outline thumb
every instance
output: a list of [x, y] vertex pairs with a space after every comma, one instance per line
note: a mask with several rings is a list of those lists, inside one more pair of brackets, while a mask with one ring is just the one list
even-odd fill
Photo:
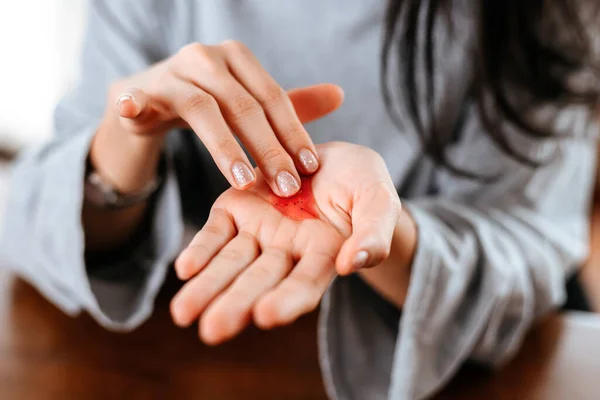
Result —
[[136, 119], [142, 116], [147, 111], [149, 102], [148, 97], [142, 90], [136, 88], [132, 88], [120, 94], [117, 100], [117, 108], [120, 117], [127, 119]]
[[153, 101], [150, 96], [140, 89], [136, 88], [132, 88], [120, 94], [116, 102], [117, 108], [117, 112], [119, 116], [121, 125], [129, 131], [138, 134], [145, 135], [157, 132], [164, 132], [177, 123], [185, 127], [180, 120], [174, 121], [165, 116], [159, 117], [159, 111], [160, 107], [153, 106]]
[[308, 123], [324, 116], [336, 110], [342, 104], [344, 96], [343, 90], [338, 86], [331, 84], [319, 84], [288, 91], [288, 95], [292, 103], [299, 118], [302, 123]]
[[353, 231], [351, 235], [343, 244], [336, 261], [336, 269], [339, 275], [348, 275], [360, 269], [373, 267], [385, 261], [389, 255], [392, 240], [401, 209], [400, 201], [393, 185], [381, 182], [383, 183], [372, 186], [366, 191], [355, 198], [351, 214], [352, 227]]

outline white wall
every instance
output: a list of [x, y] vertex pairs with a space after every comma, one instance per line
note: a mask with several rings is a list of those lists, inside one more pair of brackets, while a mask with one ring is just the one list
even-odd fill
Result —
[[0, 144], [18, 147], [38, 142], [45, 139], [51, 135], [51, 120], [53, 109], [59, 97], [72, 82], [78, 69], [78, 54], [85, 23], [85, 16], [87, 0], [0, 0]]

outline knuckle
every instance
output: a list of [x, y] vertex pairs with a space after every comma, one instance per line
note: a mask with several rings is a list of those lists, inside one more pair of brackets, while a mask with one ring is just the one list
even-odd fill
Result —
[[215, 225], [208, 225], [203, 228], [204, 232], [210, 235], [218, 237], [222, 237], [226, 235], [226, 232], [224, 231], [219, 227]]
[[205, 56], [199, 60], [198, 64], [201, 68], [202, 72], [203, 73], [216, 79], [222, 79], [224, 70], [223, 65], [216, 59], [210, 56]]
[[265, 87], [261, 96], [261, 102], [264, 108], [272, 108], [280, 105], [284, 103], [285, 98], [286, 94], [280, 86], [276, 84], [270, 84]]
[[221, 73], [223, 69], [222, 63], [220, 63], [210, 46], [203, 45], [199, 43], [194, 43], [184, 46], [179, 52], [178, 57], [175, 58], [176, 61], [170, 64], [171, 68], [175, 70], [180, 70], [182, 64], [190, 64], [200, 68], [204, 74], [217, 75]]
[[182, 65], [190, 63], [189, 58], [186, 54], [182, 54], [182, 49], [180, 52], [169, 60], [166, 64], [162, 74], [160, 76], [156, 81], [162, 83], [163, 83], [169, 79], [173, 76], [176, 76], [180, 74], [182, 70]]
[[292, 282], [295, 287], [294, 290], [305, 291], [310, 294], [316, 292], [317, 286], [315, 280], [305, 274], [298, 274], [293, 278]]
[[184, 112], [194, 115], [202, 114], [204, 112], [208, 110], [213, 109], [218, 106], [215, 99], [210, 95], [206, 93], [197, 91], [193, 91], [186, 96], [184, 100], [183, 105]]
[[259, 250], [260, 250], [259, 245], [254, 235], [248, 232], [244, 231], [239, 231], [238, 236], [239, 238], [244, 240], [244, 241], [248, 242], [250, 248], [253, 250], [254, 254], [258, 254]]
[[259, 159], [263, 162], [267, 162], [278, 159], [282, 158], [284, 156], [284, 152], [282, 148], [278, 146], [268, 145], [262, 147], [257, 150], [258, 159]]
[[189, 262], [193, 262], [197, 256], [206, 256], [211, 254], [211, 250], [202, 242], [198, 242], [190, 245], [185, 249], [183, 254], [185, 255], [184, 261]]
[[210, 218], [217, 221], [218, 219], [218, 223], [222, 225], [223, 226], [229, 226], [228, 222], [230, 221], [230, 216], [228, 212], [224, 209], [223, 208], [216, 205], [215, 205], [211, 208], [210, 217]]
[[248, 95], [242, 95], [232, 98], [229, 105], [230, 112], [235, 120], [239, 121], [256, 115], [262, 112], [259, 104], [255, 99]]
[[178, 55], [182, 60], [187, 61], [196, 60], [203, 57], [207, 55], [207, 50], [205, 46], [197, 42], [195, 43], [188, 44], [184, 46], [179, 50]]
[[236, 151], [238, 144], [236, 140], [232, 138], [225, 137], [218, 140], [215, 146], [215, 149], [218, 154], [224, 155], [228, 157], [232, 156]]
[[275, 273], [267, 266], [260, 264], [255, 266], [248, 271], [248, 279], [253, 282], [257, 282], [272, 281], [275, 277]]
[[272, 257], [280, 259], [284, 259], [286, 260], [290, 258], [291, 257], [288, 251], [283, 248], [279, 247], [270, 247], [264, 251]]
[[306, 134], [304, 129], [301, 125], [297, 124], [293, 124], [282, 129], [278, 130], [278, 135], [281, 141], [288, 143], [293, 142], [297, 142], [299, 138], [303, 138]]
[[219, 254], [219, 258], [220, 258], [227, 261], [232, 261], [239, 260], [242, 256], [240, 252], [237, 250], [231, 249], [227, 249], [227, 248], [222, 250]]
[[246, 46], [241, 42], [237, 40], [226, 40], [221, 43], [221, 46], [226, 50], [238, 53], [246, 53], [248, 50]]

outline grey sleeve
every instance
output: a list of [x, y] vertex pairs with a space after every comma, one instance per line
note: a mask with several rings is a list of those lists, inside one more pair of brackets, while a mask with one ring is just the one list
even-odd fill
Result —
[[469, 181], [442, 172], [438, 177], [439, 196], [404, 201], [405, 206], [418, 224], [418, 247], [413, 262], [408, 293], [397, 333], [374, 313], [368, 300], [351, 291], [348, 281], [339, 279], [333, 284], [323, 302], [320, 331], [321, 360], [328, 389], [332, 399], [424, 399], [443, 386], [466, 360], [471, 359], [494, 366], [501, 364], [512, 356], [519, 347], [527, 331], [536, 319], [565, 302], [565, 281], [586, 257], [588, 246], [588, 221], [596, 158], [595, 146], [592, 140], [576, 139], [536, 146], [533, 155], [555, 154], [545, 166], [532, 169], [519, 165], [494, 149], [478, 126], [471, 124], [471, 134], [465, 142], [450, 151], [458, 167], [476, 168], [479, 172], [502, 171], [502, 178], [486, 183]]
[[156, 200], [150, 237], [128, 257], [89, 269], [85, 262], [84, 238], [81, 217], [85, 163], [90, 143], [104, 111], [108, 86], [114, 81], [145, 68], [160, 58], [162, 38], [154, 10], [155, 2], [150, 0], [137, 1], [135, 8], [126, 2], [110, 0], [95, 0], [90, 3], [87, 33], [83, 47], [81, 77], [75, 89], [61, 101], [56, 110], [54, 139], [42, 146], [26, 151], [19, 159], [14, 170], [11, 191], [4, 220], [0, 250], [3, 262], [32, 284], [51, 301], [71, 316], [87, 310], [101, 325], [111, 329], [128, 330], [140, 324], [151, 312], [154, 298], [163, 280], [169, 263], [174, 259], [181, 244], [182, 226], [179, 192], [172, 165], [169, 169], [166, 181]]

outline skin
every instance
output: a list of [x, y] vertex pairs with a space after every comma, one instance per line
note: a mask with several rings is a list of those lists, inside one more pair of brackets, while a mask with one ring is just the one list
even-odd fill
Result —
[[[189, 326], [199, 319], [199, 336], [208, 344], [220, 343], [237, 335], [252, 321], [259, 327], [267, 329], [290, 323], [302, 315], [315, 309], [328, 286], [337, 274], [347, 275], [358, 270], [373, 287], [400, 307], [403, 303], [410, 274], [410, 264], [416, 245], [416, 229], [409, 215], [401, 209], [400, 201], [384, 163], [378, 154], [367, 148], [345, 143], [332, 143], [318, 146], [322, 168], [313, 177], [304, 181], [302, 192], [293, 198], [284, 200], [272, 194], [259, 172], [257, 184], [248, 191], [228, 190], [216, 201], [206, 224], [175, 262], [178, 277], [188, 281], [172, 301], [171, 308], [174, 321], [180, 326]], [[354, 161], [349, 165], [343, 162], [349, 158]], [[358, 256], [366, 251], [367, 259]]]
[[[285, 92], [262, 67], [250, 51], [240, 42], [229, 41], [213, 46], [194, 44], [188, 45], [171, 57], [137, 74], [114, 83], [109, 91], [105, 115], [92, 142], [89, 158], [100, 175], [122, 193], [136, 193], [154, 177], [167, 132], [176, 127], [190, 127], [207, 148], [222, 173], [235, 189], [246, 190], [255, 185], [257, 177], [250, 166], [249, 160], [236, 139], [239, 139], [257, 163], [258, 169], [271, 190], [279, 196], [288, 197], [296, 193], [300, 185], [300, 175], [310, 175], [318, 169], [319, 163], [315, 147], [303, 125], [336, 109], [342, 103], [343, 93], [338, 86], [323, 84]], [[136, 230], [146, 212], [147, 204], [139, 204], [126, 210], [110, 211], [98, 209], [86, 203], [82, 214], [87, 250], [102, 251], [113, 249], [125, 243]], [[247, 167], [246, 181], [240, 183], [234, 167], [242, 165]]]
[[304, 177], [302, 180], [302, 184], [298, 193], [292, 197], [288, 198], [282, 198], [272, 193], [269, 195], [268, 200], [276, 209], [286, 217], [298, 221], [302, 221], [308, 219], [316, 219], [320, 218], [321, 213], [316, 203], [312, 189], [312, 179]]
[[[338, 109], [344, 94], [338, 86], [323, 84], [284, 92], [262, 68], [252, 54], [239, 42], [225, 42], [216, 46], [188, 45], [172, 57], [138, 74], [114, 83], [109, 90], [105, 116], [92, 142], [89, 158], [100, 175], [122, 193], [134, 193], [144, 187], [154, 176], [167, 132], [176, 127], [187, 127], [194, 130], [232, 186], [216, 203], [207, 224], [177, 260], [176, 268], [180, 277], [189, 281], [173, 301], [172, 310], [175, 322], [185, 327], [200, 318], [200, 335], [208, 343], [218, 343], [236, 335], [252, 320], [264, 329], [288, 323], [315, 308], [334, 275], [358, 271], [369, 284], [395, 304], [402, 307], [410, 273], [410, 261], [416, 245], [416, 229], [410, 215], [400, 211], [399, 201], [383, 162], [377, 154], [362, 147], [339, 143], [319, 147], [319, 155], [302, 125]], [[147, 210], [147, 203], [116, 211], [100, 210], [84, 202], [82, 217], [88, 251], [106, 251], [123, 245], [138, 228]], [[286, 171], [299, 183], [300, 175], [311, 176], [325, 160], [325, 166], [312, 181], [306, 180], [300, 193], [283, 193], [277, 183], [277, 174]], [[249, 162], [235, 138], [238, 138], [259, 164], [248, 183], [240, 184], [233, 173], [232, 164]], [[314, 153], [316, 162], [305, 164], [300, 156], [301, 149]], [[352, 166], [346, 165], [349, 157], [353, 159]]]

